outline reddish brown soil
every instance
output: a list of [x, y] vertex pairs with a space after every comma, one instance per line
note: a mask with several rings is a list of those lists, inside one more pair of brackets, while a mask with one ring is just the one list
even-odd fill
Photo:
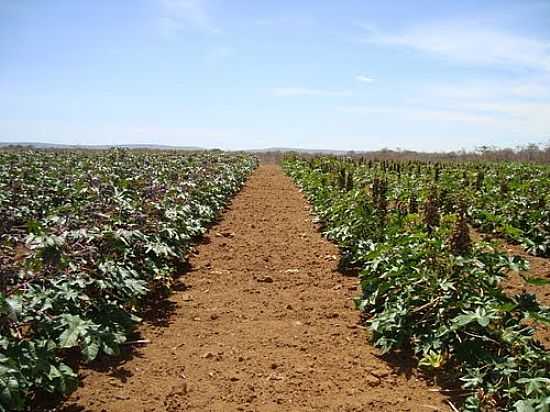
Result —
[[[472, 229], [471, 233], [474, 240], [489, 239], [496, 240], [500, 248], [511, 256], [519, 256], [527, 260], [530, 268], [521, 274], [529, 278], [538, 278], [550, 280], [550, 258], [536, 257], [529, 254], [520, 246], [511, 244], [501, 239], [484, 234]], [[550, 285], [534, 285], [528, 284], [518, 272], [509, 272], [502, 285], [507, 294], [512, 295], [518, 294], [524, 291], [535, 295], [538, 301], [543, 305], [550, 306]], [[532, 326], [536, 329], [536, 336], [543, 344], [546, 348], [550, 348], [550, 329], [547, 325], [532, 322]]]
[[[550, 258], [545, 258], [532, 256], [523, 250], [520, 246], [508, 244], [504, 244], [503, 248], [508, 254], [520, 256], [526, 259], [529, 263], [529, 270], [524, 274], [528, 277], [542, 278], [550, 281]], [[505, 283], [505, 289], [513, 293], [519, 293], [524, 290], [528, 292], [536, 295], [538, 300], [545, 305], [550, 305], [550, 285], [542, 285], [538, 286], [527, 284], [521, 276], [516, 273], [512, 273]]]
[[411, 367], [409, 361], [393, 356], [382, 359], [374, 348], [368, 344], [366, 331], [357, 325], [359, 312], [353, 307], [352, 298], [358, 294], [356, 278], [346, 277], [337, 271], [338, 249], [322, 238], [312, 223], [306, 201], [296, 188], [277, 166], [266, 166], [258, 169], [224, 215], [220, 223], [211, 229], [205, 242], [197, 247], [197, 253], [191, 260], [192, 270], [181, 279], [187, 289], [173, 294], [167, 307], [173, 310], [163, 321], [144, 325], [140, 334], [151, 343], [135, 349], [117, 364], [83, 371], [82, 386], [57, 410], [64, 411], [234, 411], [450, 411], [444, 395], [428, 383]]
[[[525, 258], [529, 264], [529, 270], [524, 274], [528, 277], [539, 278], [550, 280], [550, 258], [535, 257], [530, 255], [518, 245], [514, 245], [503, 243], [503, 249], [510, 255], [516, 255]], [[523, 278], [517, 273], [510, 273], [503, 286], [508, 293], [515, 294], [521, 293], [523, 290], [535, 295], [540, 303], [546, 306], [550, 306], [550, 285], [540, 285], [538, 286], [527, 284]], [[550, 327], [543, 324], [533, 324], [537, 331], [535, 336], [544, 344], [545, 348], [550, 349]]]

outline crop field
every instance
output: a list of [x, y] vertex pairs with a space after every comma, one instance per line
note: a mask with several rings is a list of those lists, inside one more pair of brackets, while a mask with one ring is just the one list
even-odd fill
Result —
[[[432, 164], [417, 162], [373, 162], [321, 158], [309, 160], [288, 159], [284, 167], [307, 194], [325, 228], [325, 234], [342, 248], [345, 265], [359, 266], [362, 292], [356, 302], [372, 335], [373, 344], [385, 352], [400, 349], [412, 350], [420, 366], [435, 369], [449, 365], [456, 371], [469, 394], [464, 403], [465, 410], [547, 410], [550, 406], [550, 353], [533, 337], [534, 331], [525, 321], [548, 325], [550, 312], [539, 304], [532, 294], [505, 295], [500, 285], [509, 271], [527, 270], [527, 261], [508, 255], [489, 242], [471, 240], [469, 223], [483, 232], [504, 237], [523, 246], [529, 253], [548, 257], [550, 248], [550, 168], [524, 165]], [[548, 279], [524, 277], [527, 284], [548, 285]]]
[[100, 356], [117, 354], [128, 333], [137, 320], [136, 316], [148, 293], [162, 294], [169, 290], [175, 273], [181, 270], [193, 240], [202, 234], [257, 164], [252, 157], [218, 153], [193, 155], [133, 153], [126, 151], [90, 153], [9, 152], [0, 154], [0, 309], [1, 313], [0, 410], [22, 410], [34, 390], [67, 393], [75, 389], [78, 375], [61, 359], [68, 351], [80, 353], [84, 360], [91, 361]]
[[0, 411], [132, 411], [229, 410], [292, 411], [313, 410], [364, 411], [489, 411], [546, 412], [550, 411], [550, 310], [550, 166], [516, 162], [396, 161], [328, 156], [308, 157], [286, 156], [279, 165], [261, 164], [253, 155], [221, 152], [138, 151], [118, 149], [106, 151], [41, 151], [19, 150], [0, 152]]

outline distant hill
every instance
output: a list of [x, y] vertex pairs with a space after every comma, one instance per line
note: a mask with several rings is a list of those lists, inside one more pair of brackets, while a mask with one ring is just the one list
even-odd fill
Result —
[[0, 142], [0, 148], [5, 147], [21, 146], [30, 147], [38, 149], [85, 149], [102, 150], [112, 148], [146, 149], [167, 150], [180, 150], [191, 151], [206, 150], [202, 148], [191, 146], [175, 146], [151, 144], [141, 144], [119, 145], [72, 145], [35, 142]]
[[[170, 145], [148, 144], [109, 145], [74, 145], [34, 142], [0, 142], [0, 148], [5, 147], [21, 146], [39, 149], [79, 149], [102, 150], [113, 148], [146, 149], [159, 150], [172, 150], [193, 151], [208, 150], [210, 149], [192, 146], [176, 146]], [[286, 147], [269, 147], [271, 148], [236, 150], [231, 151], [242, 151], [252, 153], [275, 153], [290, 152], [316, 154], [344, 154], [349, 152], [347, 151], [338, 150], [316, 149], [290, 148]]]
[[[304, 155], [360, 156], [366, 159], [384, 159], [397, 160], [401, 159], [430, 161], [447, 160], [511, 160], [546, 163], [550, 163], [550, 141], [543, 143], [530, 144], [513, 148], [508, 147], [482, 146], [475, 149], [443, 152], [426, 152], [396, 148], [396, 149], [385, 148], [376, 150], [359, 150], [311, 149], [284, 147], [273, 147], [258, 149], [226, 150], [234, 152], [245, 152], [257, 155], [262, 161], [271, 162], [280, 160], [285, 153], [292, 152]], [[166, 150], [197, 151], [216, 150], [216, 149], [193, 146], [181, 146], [150, 144], [108, 145], [72, 145], [35, 142], [0, 142], [0, 149], [12, 147], [28, 147], [37, 149], [64, 150], [104, 150], [112, 148], [124, 148], [142, 150]]]
[[260, 149], [255, 149], [245, 150], [246, 152], [259, 153], [287, 152], [305, 153], [314, 154], [345, 154], [350, 152], [342, 150], [322, 149], [309, 149], [297, 148], [275, 147]]

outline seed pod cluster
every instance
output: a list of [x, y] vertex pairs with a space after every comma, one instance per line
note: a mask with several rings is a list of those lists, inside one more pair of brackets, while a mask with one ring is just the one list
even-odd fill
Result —
[[471, 249], [471, 245], [472, 243], [470, 235], [469, 227], [467, 223], [465, 211], [465, 206], [463, 202], [461, 202], [458, 215], [458, 219], [454, 227], [449, 240], [451, 250], [454, 255], [464, 255], [468, 253]]
[[436, 189], [432, 188], [425, 203], [424, 208], [424, 222], [426, 226], [428, 233], [432, 233], [435, 228], [439, 225], [440, 221], [440, 215], [439, 206], [438, 202]]

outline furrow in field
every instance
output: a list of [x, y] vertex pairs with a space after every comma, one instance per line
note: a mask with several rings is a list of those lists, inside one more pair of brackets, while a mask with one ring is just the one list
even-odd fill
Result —
[[359, 313], [353, 306], [352, 298], [358, 294], [358, 279], [337, 272], [338, 249], [320, 235], [311, 221], [308, 205], [302, 195], [278, 167], [264, 165], [255, 172], [217, 225], [212, 228], [192, 259], [190, 272], [183, 277], [181, 290], [173, 294], [166, 306], [165, 317], [142, 327], [141, 334], [151, 342], [129, 353], [117, 364], [86, 370], [82, 386], [59, 410], [64, 411], [178, 411], [182, 410], [213, 411], [243, 410], [248, 411], [420, 411], [449, 410], [446, 397], [420, 375], [406, 358], [392, 356], [382, 359], [376, 349], [369, 345], [365, 330], [358, 326]]

